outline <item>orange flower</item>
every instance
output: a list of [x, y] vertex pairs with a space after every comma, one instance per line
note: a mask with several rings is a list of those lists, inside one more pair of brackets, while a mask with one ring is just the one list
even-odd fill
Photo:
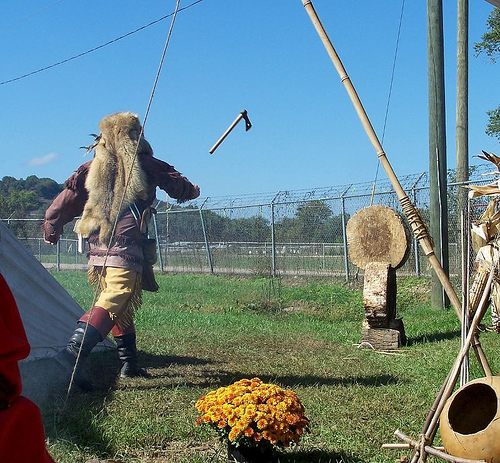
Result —
[[268, 427], [268, 423], [265, 419], [261, 418], [257, 423], [257, 425], [258, 429], [262, 430]]
[[304, 408], [295, 393], [272, 384], [265, 384], [258, 378], [252, 378], [251, 380], [243, 379], [229, 386], [217, 389], [198, 399], [195, 406], [199, 413], [196, 424], [206, 423], [219, 430], [232, 442], [236, 442], [242, 439], [250, 439], [259, 443], [263, 438], [273, 445], [281, 445], [286, 447], [293, 443], [297, 443], [301, 434], [307, 428], [309, 421], [304, 414]]
[[228, 439], [233, 442], [235, 441], [238, 434], [236, 429], [234, 428], [229, 432]]

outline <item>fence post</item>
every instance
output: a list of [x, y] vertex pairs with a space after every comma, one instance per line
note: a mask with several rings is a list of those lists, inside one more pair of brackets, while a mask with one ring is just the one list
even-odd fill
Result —
[[345, 277], [346, 281], [349, 281], [349, 277], [350, 277], [349, 273], [348, 252], [347, 238], [346, 231], [346, 224], [345, 201], [345, 196], [349, 189], [351, 188], [352, 184], [350, 184], [344, 191], [341, 195], [341, 209], [342, 227], [344, 255], [344, 259]]
[[[415, 273], [417, 278], [421, 276], [419, 256], [418, 249], [419, 251], [418, 241], [415, 235], [413, 237], [413, 248], [415, 263]], [[422, 172], [415, 182], [411, 187], [413, 204], [416, 206], [416, 187], [417, 185], [425, 174], [425, 172]]]
[[322, 243], [322, 270], [324, 271], [326, 267], [325, 254], [325, 243]]
[[153, 218], [153, 224], [155, 232], [155, 236], [157, 245], [157, 249], [158, 259], [160, 270], [163, 274], [164, 270], [163, 259], [161, 252], [161, 247], [158, 232], [156, 213], [152, 214]]
[[210, 273], [213, 274], [213, 266], [210, 248], [207, 235], [203, 216], [202, 209], [205, 204], [209, 198], [206, 198], [202, 204], [199, 208], [200, 217], [205, 244], [207, 260], [210, 269]]
[[275, 214], [274, 203], [277, 198], [280, 194], [280, 191], [278, 191], [272, 200], [270, 205], [271, 207], [271, 229], [272, 261], [272, 276], [275, 277], [277, 276], [276, 256], [276, 252], [275, 229]]
[[56, 246], [56, 270], [59, 271], [61, 270], [60, 265], [60, 240], [58, 240]]

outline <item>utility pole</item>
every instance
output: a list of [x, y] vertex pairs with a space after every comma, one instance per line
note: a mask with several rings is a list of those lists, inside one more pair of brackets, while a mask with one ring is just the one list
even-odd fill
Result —
[[[447, 188], [446, 124], [445, 118], [444, 52], [443, 21], [442, 0], [427, 0], [428, 28], [428, 88], [429, 110], [429, 163], [430, 185], [430, 233], [434, 241], [436, 255], [445, 273], [449, 276], [448, 231]], [[447, 305], [447, 299], [440, 281], [436, 273], [432, 270], [432, 285], [431, 300], [434, 307], [443, 308]]]
[[[458, 183], [467, 182], [469, 178], [468, 115], [468, 52], [469, 0], [457, 0], [457, 86], [456, 109], [456, 180]], [[458, 215], [461, 219], [462, 226], [468, 226], [468, 196], [465, 188], [458, 187], [457, 193], [458, 205]], [[467, 249], [469, 229], [462, 231], [462, 250]], [[468, 255], [462, 255], [463, 276], [469, 271], [468, 266]]]
[[[469, 0], [458, 0], [457, 3], [457, 99], [456, 120], [456, 152], [457, 182], [463, 182], [467, 181], [469, 176], [468, 143], [468, 37], [469, 15]], [[467, 193], [465, 189], [459, 189], [459, 208], [465, 205], [460, 203], [467, 200]]]

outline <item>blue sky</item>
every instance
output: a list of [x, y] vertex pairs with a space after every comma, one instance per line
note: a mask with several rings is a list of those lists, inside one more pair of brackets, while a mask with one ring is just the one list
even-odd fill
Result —
[[[312, 188], [373, 181], [378, 161], [346, 92], [300, 0], [276, 0], [269, 2], [234, 0], [204, 0], [178, 14], [145, 130], [156, 156], [170, 163], [201, 187], [202, 198]], [[97, 124], [104, 115], [119, 111], [132, 111], [144, 117], [171, 19], [167, 19], [140, 32], [80, 58], [0, 87], [3, 150], [0, 177], [50, 177], [61, 183], [86, 159], [79, 147], [92, 141], [88, 134], [98, 131]], [[173, 12], [177, 1], [84, 0], [28, 0], [11, 3], [3, 0], [0, 24], [1, 58], [0, 83], [78, 55]], [[313, 0], [316, 9], [358, 93], [377, 134], [382, 137], [403, 0], [386, 0], [379, 2], [336, 0]], [[406, 0], [383, 147], [397, 175], [417, 173], [428, 170], [427, 57], [426, 1]], [[473, 58], [472, 47], [486, 29], [486, 20], [493, 6], [483, 0], [470, 0], [469, 146], [472, 165], [479, 162], [472, 157], [484, 150], [500, 154], [498, 140], [483, 134], [487, 121], [486, 111], [499, 106], [500, 63], [494, 65], [484, 56]], [[456, 2], [444, 1], [448, 167], [455, 167]], [[246, 133], [241, 122], [212, 156], [208, 151], [243, 108], [247, 109], [253, 128]], [[193, 0], [181, 1], [181, 8], [192, 4]]]

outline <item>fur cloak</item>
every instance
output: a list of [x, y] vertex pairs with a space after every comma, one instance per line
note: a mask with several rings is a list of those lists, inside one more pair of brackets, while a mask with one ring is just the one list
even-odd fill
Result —
[[141, 127], [138, 116], [129, 112], [121, 112], [104, 117], [98, 125], [101, 132], [98, 143], [95, 148], [95, 154], [89, 170], [85, 184], [88, 194], [88, 198], [83, 211], [82, 217], [75, 227], [75, 231], [87, 238], [91, 233], [99, 231], [99, 241], [105, 245], [109, 245], [115, 222], [122, 212], [138, 199], [147, 199], [147, 177], [140, 164], [139, 153], [143, 150], [148, 151], [149, 145], [143, 138], [139, 139], [141, 132]]

